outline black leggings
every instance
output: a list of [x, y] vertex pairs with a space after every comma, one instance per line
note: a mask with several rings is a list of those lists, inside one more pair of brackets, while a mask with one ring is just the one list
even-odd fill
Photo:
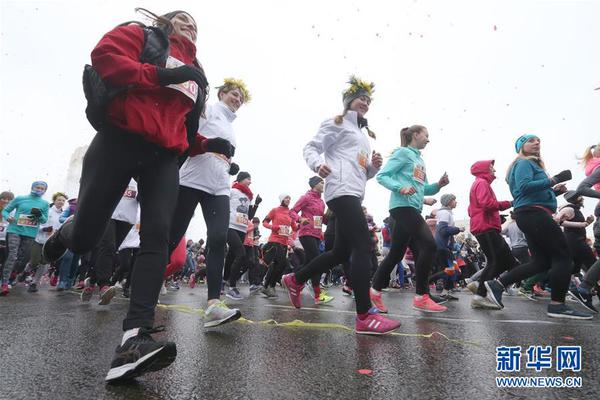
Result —
[[242, 273], [242, 267], [245, 260], [246, 253], [243, 242], [247, 233], [235, 229], [229, 228], [227, 234], [228, 253], [225, 262], [225, 271], [229, 271], [224, 275], [228, 277], [230, 287], [236, 287], [237, 282]]
[[429, 228], [420, 214], [414, 207], [398, 207], [389, 211], [395, 221], [392, 233], [392, 241], [390, 251], [379, 266], [373, 280], [373, 287], [376, 291], [386, 287], [390, 280], [390, 275], [393, 269], [403, 258], [408, 246], [410, 246], [415, 262], [416, 291], [417, 295], [429, 294], [428, 278], [434, 259], [436, 251], [436, 244]]
[[111, 282], [113, 285], [125, 279], [126, 281], [122, 288], [128, 288], [130, 285], [131, 275], [136, 257], [139, 250], [138, 248], [125, 248], [118, 251], [118, 268], [115, 273]]
[[91, 284], [97, 284], [100, 286], [109, 285], [116, 257], [116, 251], [120, 246], [132, 227], [130, 223], [123, 221], [111, 219], [104, 234], [99, 243], [92, 252], [92, 261], [88, 273]]
[[[319, 247], [320, 241], [318, 238], [311, 236], [302, 236], [299, 238], [305, 253], [304, 261], [304, 265], [306, 265], [315, 258], [319, 255]], [[310, 278], [313, 288], [320, 288], [320, 282], [321, 274], [317, 273]]]
[[169, 237], [169, 254], [174, 250], [185, 233], [194, 214], [196, 208], [199, 202], [207, 228], [206, 255], [206, 269], [208, 292], [208, 300], [219, 299], [222, 285], [224, 260], [229, 220], [229, 197], [225, 195], [215, 196], [200, 190], [194, 189], [184, 186], [179, 186], [179, 193]]
[[100, 240], [105, 231], [114, 210], [133, 176], [138, 178], [139, 201], [141, 209], [140, 249], [136, 262], [132, 278], [130, 304], [127, 316], [123, 323], [124, 330], [142, 327], [151, 328], [154, 323], [154, 313], [163, 280], [163, 276], [168, 259], [168, 234], [178, 191], [178, 166], [176, 154], [146, 140], [140, 135], [111, 128], [96, 134], [84, 156], [77, 211], [72, 224], [68, 224], [60, 232], [59, 239], [76, 254], [84, 254], [92, 249]]
[[263, 258], [268, 267], [268, 269], [265, 278], [265, 287], [275, 287], [276, 283], [279, 281], [284, 270], [289, 269], [289, 264], [287, 256], [287, 246], [277, 243], [267, 243], [263, 250]]
[[294, 274], [298, 282], [303, 283], [316, 274], [326, 273], [332, 267], [345, 262], [350, 258], [351, 262], [351, 276], [356, 302], [356, 311], [360, 314], [368, 312], [371, 307], [369, 291], [371, 264], [371, 238], [365, 216], [362, 210], [360, 198], [353, 196], [343, 196], [326, 202], [329, 208], [336, 216], [336, 223], [335, 240], [333, 249], [318, 256]]
[[490, 230], [485, 232], [475, 235], [480, 246], [486, 257], [487, 263], [479, 279], [479, 286], [477, 292], [478, 295], [485, 297], [487, 293], [484, 282], [496, 278], [503, 272], [509, 269], [516, 262], [508, 245], [497, 230]]
[[501, 277], [499, 281], [506, 287], [513, 283], [519, 282], [541, 272], [548, 271], [548, 276], [552, 289], [550, 298], [554, 301], [564, 303], [567, 290], [569, 285], [571, 272], [571, 259], [565, 237], [562, 231], [551, 216], [542, 209], [530, 207], [515, 210], [515, 214], [517, 225], [525, 235], [532, 257], [532, 262], [516, 267]]
[[585, 238], [581, 238], [573, 237], [570, 235], [565, 235], [570, 253], [572, 258], [573, 266], [572, 275], [579, 275], [582, 268], [586, 271], [596, 262], [596, 258], [590, 246], [589, 247], [585, 241]]
[[[345, 285], [350, 288], [352, 288], [352, 285], [350, 275], [350, 262], [349, 258], [341, 264], [343, 273], [345, 277]], [[334, 244], [335, 240], [335, 235], [325, 235], [325, 251], [329, 251], [333, 249]], [[338, 266], [337, 265], [333, 265], [332, 269]]]

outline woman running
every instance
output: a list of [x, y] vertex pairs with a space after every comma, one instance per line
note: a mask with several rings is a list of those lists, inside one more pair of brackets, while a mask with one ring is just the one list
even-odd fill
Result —
[[485, 281], [488, 299], [503, 309], [502, 292], [511, 285], [548, 269], [551, 288], [551, 301], [547, 309], [547, 316], [555, 318], [582, 319], [592, 319], [591, 313], [576, 311], [565, 304], [565, 298], [569, 285], [572, 267], [567, 243], [564, 234], [552, 216], [557, 207], [556, 194], [565, 192], [566, 188], [561, 183], [572, 179], [571, 171], [565, 170], [550, 178], [542, 159], [540, 139], [534, 135], [526, 134], [517, 139], [515, 145], [517, 157], [508, 169], [507, 180], [514, 199], [513, 204], [517, 225], [525, 234], [532, 256], [531, 263], [518, 266], [496, 280]]
[[382, 156], [371, 149], [368, 138], [363, 129], [374, 139], [374, 133], [369, 129], [365, 115], [369, 109], [374, 85], [353, 77], [349, 80], [350, 86], [343, 94], [344, 111], [341, 115], [328, 119], [322, 123], [318, 132], [304, 148], [304, 157], [310, 169], [316, 172], [326, 180], [324, 194], [328, 208], [337, 216], [334, 248], [318, 256], [296, 273], [288, 274], [283, 277], [282, 282], [287, 288], [291, 302], [296, 308], [301, 308], [301, 292], [306, 281], [316, 274], [321, 274], [333, 267], [351, 259], [351, 277], [356, 303], [356, 314], [355, 331], [359, 334], [386, 334], [400, 327], [400, 322], [386, 318], [373, 309], [369, 297], [369, 280], [372, 267], [370, 256], [371, 239], [366, 218], [361, 207], [367, 180], [374, 177], [382, 164]]
[[427, 312], [442, 312], [448, 309], [444, 306], [438, 304], [430, 297], [428, 279], [429, 273], [433, 264], [436, 251], [436, 243], [429, 227], [421, 215], [422, 208], [424, 203], [424, 196], [438, 193], [440, 189], [449, 183], [448, 175], [444, 174], [437, 183], [429, 184], [427, 178], [425, 164], [421, 156], [421, 152], [429, 142], [429, 134], [427, 129], [420, 125], [414, 125], [401, 130], [401, 147], [395, 150], [387, 163], [377, 176], [377, 181], [391, 192], [389, 207], [391, 215], [395, 222], [392, 233], [392, 242], [389, 254], [380, 264], [374, 277], [370, 295], [375, 306], [382, 312], [387, 312], [387, 308], [382, 300], [382, 289], [388, 285], [391, 271], [402, 259], [409, 245], [415, 260], [416, 295], [413, 300], [413, 308], [419, 310]]

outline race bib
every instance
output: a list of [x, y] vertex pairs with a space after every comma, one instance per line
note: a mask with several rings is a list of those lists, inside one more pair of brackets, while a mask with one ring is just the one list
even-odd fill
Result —
[[34, 217], [33, 215], [25, 214], [21, 214], [18, 219], [17, 221], [17, 225], [19, 226], [30, 227], [34, 227], [38, 226], [38, 222], [37, 221]]
[[129, 188], [124, 192], [123, 197], [131, 199], [136, 199], [137, 193], [137, 191], [131, 188]]
[[323, 228], [322, 227], [322, 216], [313, 216], [314, 228], [319, 229]]
[[284, 236], [290, 236], [292, 232], [291, 226], [284, 225], [280, 225], [279, 230], [279, 235]]
[[360, 151], [358, 152], [357, 159], [358, 163], [365, 171], [367, 170], [368, 162], [368, 155], [366, 152]]
[[[195, 103], [198, 95], [198, 84], [193, 81], [187, 81], [182, 83], [176, 84], [171, 84], [166, 86], [180, 92], [184, 94]], [[171, 56], [169, 56], [166, 62], [165, 68], [176, 68], [185, 65], [184, 63], [177, 59]]]
[[424, 184], [426, 179], [426, 174], [425, 167], [422, 165], [415, 165], [413, 171], [413, 179], [417, 182], [421, 184]]
[[243, 213], [238, 213], [240, 212], [236, 213], [236, 224], [240, 225], [244, 225], [247, 226], [249, 221], [248, 220], [248, 215]]

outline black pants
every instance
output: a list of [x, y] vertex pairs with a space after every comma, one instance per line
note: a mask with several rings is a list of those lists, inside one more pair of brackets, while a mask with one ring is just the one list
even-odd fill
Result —
[[403, 258], [408, 246], [410, 246], [415, 262], [416, 291], [417, 295], [429, 294], [428, 276], [434, 260], [436, 249], [436, 245], [430, 230], [421, 215], [415, 208], [409, 207], [398, 207], [389, 211], [395, 222], [392, 232], [392, 241], [390, 251], [378, 268], [373, 281], [373, 289], [380, 290], [388, 285], [390, 276], [393, 269]]
[[564, 303], [567, 290], [569, 285], [571, 272], [571, 260], [565, 237], [562, 231], [550, 215], [542, 209], [532, 208], [520, 208], [515, 211], [517, 225], [525, 235], [532, 255], [532, 262], [514, 268], [499, 279], [502, 284], [506, 287], [513, 283], [519, 282], [540, 272], [548, 271], [548, 276], [552, 288], [551, 297], [553, 301]]
[[114, 210], [133, 176], [138, 178], [139, 201], [141, 209], [140, 249], [135, 266], [131, 284], [131, 294], [128, 313], [123, 323], [124, 330], [142, 327], [152, 327], [154, 322], [154, 313], [163, 280], [163, 276], [168, 260], [168, 234], [178, 191], [178, 166], [176, 154], [159, 146], [146, 141], [142, 136], [111, 128], [96, 134], [84, 157], [77, 210], [73, 223], [61, 230], [60, 240], [70, 249], [77, 254], [83, 254], [93, 249], [100, 240], [105, 231]]
[[571, 254], [573, 264], [572, 275], [579, 275], [582, 268], [586, 271], [596, 262], [596, 258], [590, 246], [589, 247], [585, 241], [585, 238], [580, 238], [574, 237], [570, 235], [565, 234], [570, 254]]
[[263, 256], [265, 263], [269, 266], [265, 278], [265, 287], [275, 287], [276, 284], [281, 278], [283, 271], [289, 268], [289, 264], [287, 256], [287, 246], [277, 243], [267, 243], [263, 250]]
[[225, 262], [225, 271], [229, 271], [228, 275], [226, 272], [225, 276], [229, 276], [229, 287], [235, 287], [242, 273], [242, 268], [246, 261], [245, 259], [246, 253], [243, 242], [247, 233], [235, 229], [229, 228], [227, 234], [228, 253]]
[[510, 249], [508, 245], [498, 231], [494, 230], [489, 230], [475, 236], [480, 246], [486, 257], [487, 261], [486, 265], [479, 279], [479, 286], [477, 292], [478, 295], [485, 297], [487, 293], [484, 282], [496, 278], [503, 272], [509, 269], [515, 262]]
[[[311, 236], [302, 236], [299, 238], [305, 253], [304, 261], [304, 265], [308, 264], [311, 261], [319, 255], [319, 247], [320, 241], [318, 238]], [[310, 278], [313, 288], [320, 288], [320, 283], [321, 273], [317, 273]]]
[[131, 273], [133, 269], [133, 265], [137, 256], [139, 249], [137, 248], [125, 248], [118, 251], [118, 267], [111, 281], [113, 285], [125, 279], [126, 279], [126, 284], [125, 282], [124, 287], [129, 287], [130, 283]]
[[517, 260], [519, 264], [523, 264], [527, 263], [531, 261], [531, 257], [529, 253], [529, 248], [525, 246], [520, 246], [522, 247], [513, 247], [511, 250], [513, 257]]
[[[343, 274], [346, 280], [345, 283], [347, 287], [352, 288], [352, 284], [350, 276], [350, 260], [349, 258], [342, 263], [341, 263]], [[329, 251], [333, 249], [334, 244], [335, 240], [335, 235], [325, 235], [325, 251]], [[337, 267], [337, 264], [331, 267], [333, 269]]]
[[215, 196], [200, 190], [180, 186], [169, 239], [169, 254], [174, 250], [185, 233], [194, 214], [196, 208], [199, 202], [207, 228], [206, 257], [208, 296], [208, 300], [219, 299], [222, 284], [225, 253], [229, 220], [229, 197], [224, 195], [220, 196]]
[[258, 261], [257, 247], [253, 246], [244, 246], [246, 254], [246, 267], [242, 267], [242, 274], [248, 270], [248, 275], [250, 285], [261, 285], [265, 274], [265, 270], [263, 266]]
[[356, 310], [359, 314], [368, 312], [371, 307], [369, 294], [371, 263], [371, 238], [366, 219], [362, 210], [360, 198], [353, 196], [344, 196], [328, 201], [327, 206], [336, 216], [335, 242], [332, 250], [319, 255], [295, 274], [297, 281], [303, 283], [316, 274], [321, 274], [326, 272], [331, 268], [346, 261], [350, 258], [351, 262], [350, 274], [353, 286], [356, 302]]
[[111, 219], [104, 234], [99, 243], [92, 252], [92, 262], [88, 274], [91, 284], [97, 284], [100, 286], [109, 285], [116, 259], [116, 252], [131, 229], [133, 224], [123, 221]]

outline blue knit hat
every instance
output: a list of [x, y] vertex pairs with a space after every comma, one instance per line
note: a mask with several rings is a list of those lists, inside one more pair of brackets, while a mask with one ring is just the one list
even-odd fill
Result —
[[523, 145], [529, 140], [533, 138], [537, 138], [537, 136], [536, 135], [528, 134], [524, 134], [517, 139], [515, 143], [515, 149], [516, 153], [519, 153]]

